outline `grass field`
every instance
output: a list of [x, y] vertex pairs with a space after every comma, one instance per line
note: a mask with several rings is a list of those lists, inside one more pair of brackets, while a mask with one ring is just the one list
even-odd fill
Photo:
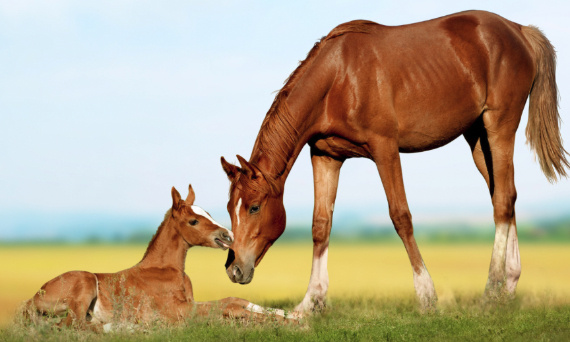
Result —
[[[570, 271], [567, 263], [570, 258], [570, 246], [562, 244], [524, 244], [520, 245], [523, 270], [518, 289], [517, 301], [495, 315], [482, 311], [477, 303], [485, 284], [492, 246], [488, 244], [420, 244], [424, 259], [435, 283], [439, 298], [439, 311], [432, 315], [422, 316], [416, 311], [411, 270], [404, 248], [398, 243], [361, 243], [345, 244], [332, 242], [329, 253], [330, 306], [322, 316], [311, 318], [304, 327], [242, 326], [236, 323], [215, 323], [213, 330], [211, 322], [193, 323], [193, 336], [185, 328], [173, 328], [156, 334], [169, 334], [169, 339], [183, 338], [214, 339], [234, 329], [241, 332], [229, 338], [254, 339], [257, 333], [270, 337], [280, 333], [297, 340], [310, 339], [321, 331], [323, 339], [371, 339], [375, 333], [382, 340], [400, 340], [422, 337], [413, 333], [424, 332], [430, 339], [437, 337], [436, 332], [453, 334], [460, 324], [476, 336], [502, 340], [500, 332], [480, 331], [485, 326], [517, 331], [515, 336], [557, 340], [561, 335], [570, 339]], [[229, 296], [241, 297], [263, 305], [291, 308], [302, 299], [308, 282], [312, 253], [310, 244], [278, 244], [270, 250], [257, 269], [253, 282], [246, 286], [230, 283], [224, 271], [225, 253], [215, 249], [193, 248], [189, 252], [185, 269], [192, 279], [196, 301], [214, 300]], [[68, 270], [87, 270], [95, 272], [113, 272], [132, 266], [143, 256], [145, 245], [111, 245], [107, 246], [87, 245], [58, 246], [3, 246], [0, 250], [2, 277], [0, 284], [0, 323], [4, 328], [8, 326], [19, 303], [33, 295], [44, 282]], [[15, 339], [20, 335], [7, 333]], [[31, 336], [25, 335], [21, 339], [28, 340]]]

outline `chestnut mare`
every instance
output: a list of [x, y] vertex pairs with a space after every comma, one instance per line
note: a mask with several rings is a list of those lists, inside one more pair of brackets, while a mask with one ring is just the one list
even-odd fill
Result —
[[521, 270], [515, 219], [515, 198], [513, 155], [515, 135], [527, 97], [531, 94], [526, 138], [537, 156], [543, 172], [551, 182], [565, 175], [569, 166], [560, 136], [555, 75], [555, 52], [549, 41], [536, 27], [519, 25], [495, 14], [481, 11], [468, 11], [414, 24], [391, 27], [368, 21], [353, 21], [339, 25], [317, 43], [279, 91], [261, 126], [249, 162], [239, 156], [240, 167], [230, 164], [222, 157], [222, 165], [231, 182], [228, 208], [235, 238], [226, 263], [227, 273], [231, 281], [246, 284], [252, 280], [254, 269], [272, 244], [284, 231], [286, 218], [283, 202], [284, 183], [298, 155], [305, 144], [309, 144], [314, 175], [313, 252], [312, 272], [305, 297], [295, 310], [310, 311], [323, 305], [328, 287], [327, 255], [340, 167], [347, 158], [367, 157], [376, 163], [388, 202], [390, 218], [407, 251], [412, 266], [415, 289], [422, 307], [433, 307], [437, 299], [434, 286], [414, 238], [412, 221], [406, 198], [399, 155], [400, 152], [419, 152], [441, 147], [463, 134], [470, 147], [474, 162], [487, 183], [492, 200], [496, 232], [485, 295], [489, 299], [513, 295]]
[[[174, 322], [187, 319], [193, 315], [207, 315], [218, 311], [222, 316], [239, 317], [266, 318], [270, 314], [285, 316], [282, 310], [266, 309], [239, 298], [226, 298], [216, 302], [194, 302], [192, 285], [188, 276], [184, 271], [187, 252], [191, 246], [200, 246], [227, 249], [233, 241], [233, 234], [213, 220], [208, 213], [199, 207], [194, 205], [195, 193], [190, 185], [187, 200], [182, 200], [177, 190], [173, 186], [172, 191], [173, 204], [151, 241], [141, 261], [131, 268], [115, 273], [92, 273], [84, 271], [72, 271], [63, 274], [45, 283], [34, 297], [26, 302], [24, 310], [25, 317], [35, 318], [37, 314], [63, 316], [67, 311], [67, 316], [59, 324], [70, 326], [74, 324], [83, 328], [87, 326], [98, 329], [105, 323], [151, 322], [158, 319], [165, 319]], [[105, 331], [112, 325], [106, 324]]]

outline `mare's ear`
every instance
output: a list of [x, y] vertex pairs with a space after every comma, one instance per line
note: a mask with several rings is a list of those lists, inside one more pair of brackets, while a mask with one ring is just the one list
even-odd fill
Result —
[[226, 173], [229, 180], [232, 181], [237, 175], [239, 171], [238, 167], [232, 164], [227, 162], [223, 156], [221, 158], [221, 162], [223, 169]]
[[195, 194], [191, 185], [190, 183], [189, 185], [189, 190], [188, 195], [185, 201], [186, 201], [188, 205], [193, 205], [193, 204], [195, 200]]
[[178, 209], [180, 205], [181, 197], [179, 193], [173, 186], [171, 191], [173, 203], [172, 208], [172, 213], [174, 216], [174, 212]]
[[237, 155], [238, 160], [243, 170], [244, 170], [246, 175], [247, 175], [252, 179], [254, 179], [262, 177], [262, 174], [260, 170], [252, 164], [248, 162], [242, 157], [239, 155]]

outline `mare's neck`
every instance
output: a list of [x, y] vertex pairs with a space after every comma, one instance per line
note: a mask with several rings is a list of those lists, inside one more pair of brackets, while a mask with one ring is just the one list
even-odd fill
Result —
[[257, 166], [265, 176], [271, 178], [281, 185], [281, 189], [303, 147], [310, 139], [314, 125], [317, 119], [313, 109], [315, 105], [315, 95], [308, 92], [301, 91], [297, 88], [294, 92], [276, 99], [277, 104], [274, 104], [266, 116], [258, 135], [251, 155], [250, 162]]
[[176, 230], [169, 226], [171, 218], [167, 217], [157, 232], [155, 237], [151, 241], [143, 258], [138, 265], [144, 268], [173, 268], [183, 273], [185, 268], [185, 262], [187, 253], [189, 246], [179, 234]]

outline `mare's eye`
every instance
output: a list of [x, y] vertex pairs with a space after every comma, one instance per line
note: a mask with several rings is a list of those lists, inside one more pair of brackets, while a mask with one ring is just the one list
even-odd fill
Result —
[[258, 205], [254, 205], [250, 207], [249, 212], [250, 214], [254, 214], [259, 212], [260, 208], [260, 206]]
[[197, 225], [199, 222], [198, 220], [194, 219], [190, 221], [189, 224], [193, 226]]

